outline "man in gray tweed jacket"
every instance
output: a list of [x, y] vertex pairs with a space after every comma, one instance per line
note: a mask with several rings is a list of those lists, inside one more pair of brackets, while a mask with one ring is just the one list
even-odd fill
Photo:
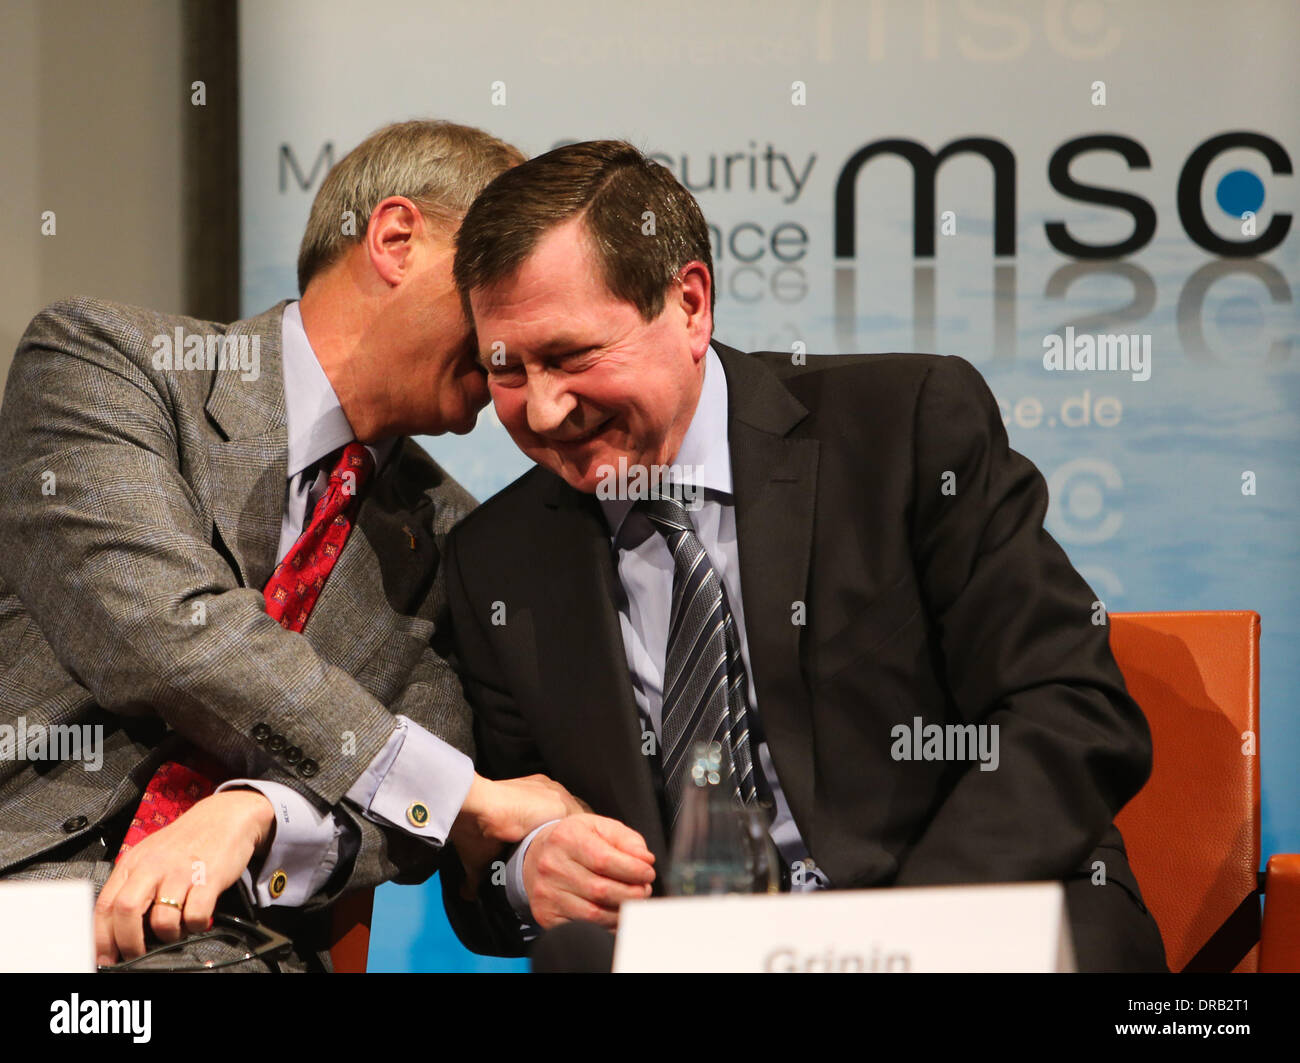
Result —
[[[478, 130], [439, 122], [407, 122], [378, 131], [333, 168], [316, 197], [299, 260], [301, 299], [227, 326], [89, 299], [58, 302], [36, 315], [17, 349], [0, 416], [0, 879], [89, 878], [96, 888], [96, 951], [103, 965], [142, 954], [147, 930], [166, 943], [205, 928], [223, 892], [241, 878], [265, 921], [296, 943], [285, 969], [328, 968], [328, 912], [340, 895], [388, 880], [421, 881], [435, 870], [446, 841], [455, 842], [465, 863], [577, 806], [562, 788], [539, 777], [494, 784], [473, 773], [470, 713], [443, 650], [448, 635], [439, 560], [447, 531], [474, 503], [408, 436], [470, 430], [488, 395], [450, 273], [454, 232], [475, 194], [497, 173], [523, 159], [516, 150]], [[342, 447], [356, 441], [376, 459], [349, 533], [300, 634], [267, 615], [262, 588], [309, 521]], [[220, 763], [217, 791], [113, 861], [157, 767], [197, 755]]]

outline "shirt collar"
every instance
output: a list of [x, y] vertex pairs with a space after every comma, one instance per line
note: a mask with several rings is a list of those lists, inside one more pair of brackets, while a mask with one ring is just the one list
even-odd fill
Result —
[[[719, 358], [711, 344], [706, 354], [704, 378], [699, 399], [690, 424], [677, 455], [671, 463], [673, 478], [676, 482], [695, 485], [719, 500], [729, 502], [732, 496], [732, 475], [728, 439], [728, 384]], [[599, 499], [613, 539], [617, 539], [624, 521], [635, 504], [635, 499]]]
[[[299, 303], [292, 302], [285, 308], [282, 319], [282, 356], [285, 390], [288, 450], [287, 461], [287, 478], [291, 480], [309, 466], [355, 439], [355, 435], [337, 397], [310, 344], [302, 322]], [[392, 438], [368, 446], [377, 469], [387, 457], [396, 441]]]

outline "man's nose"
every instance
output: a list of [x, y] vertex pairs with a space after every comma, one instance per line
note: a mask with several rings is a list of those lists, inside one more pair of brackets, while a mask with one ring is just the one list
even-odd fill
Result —
[[534, 434], [546, 435], [556, 432], [577, 407], [577, 401], [557, 375], [544, 371], [530, 376], [528, 383], [527, 406], [527, 417], [529, 428]]

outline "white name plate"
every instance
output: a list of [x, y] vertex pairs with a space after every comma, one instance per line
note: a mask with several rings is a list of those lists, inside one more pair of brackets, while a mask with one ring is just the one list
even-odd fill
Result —
[[0, 882], [0, 973], [45, 973], [54, 972], [91, 973], [95, 971], [93, 919], [94, 894], [90, 880], [73, 880]]
[[616, 973], [773, 972], [1050, 972], [1075, 970], [1074, 955], [1062, 884], [1054, 882], [817, 892], [809, 894], [707, 896], [696, 898], [658, 898], [621, 905], [613, 968]]

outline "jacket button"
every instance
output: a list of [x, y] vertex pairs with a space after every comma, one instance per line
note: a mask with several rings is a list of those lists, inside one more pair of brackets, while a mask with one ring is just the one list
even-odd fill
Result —
[[252, 729], [252, 735], [257, 742], [264, 743], [271, 735], [271, 729], [265, 723], [259, 723]]
[[304, 777], [311, 777], [318, 773], [319, 768], [318, 763], [311, 759], [304, 759], [298, 765], [297, 769], [300, 775]]
[[286, 740], [283, 735], [277, 734], [272, 735], [267, 743], [267, 749], [276, 754], [286, 746]]
[[295, 746], [291, 746], [283, 752], [284, 759], [291, 765], [296, 764], [302, 759], [303, 754], [301, 749]]
[[88, 826], [89, 822], [88, 818], [83, 815], [79, 815], [68, 818], [63, 824], [62, 827], [65, 833], [74, 833], [84, 829]]

